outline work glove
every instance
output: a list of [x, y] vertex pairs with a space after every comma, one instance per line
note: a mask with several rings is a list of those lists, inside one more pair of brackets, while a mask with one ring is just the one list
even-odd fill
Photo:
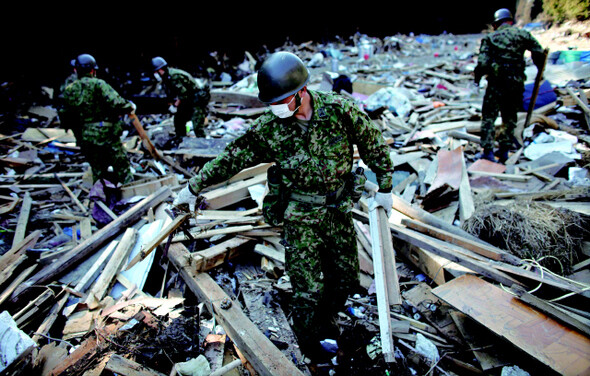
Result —
[[388, 217], [392, 214], [393, 200], [392, 193], [377, 192], [372, 200], [370, 201], [369, 210], [373, 210], [379, 207], [383, 207]]
[[184, 204], [188, 204], [189, 206], [190, 212], [195, 212], [196, 206], [197, 196], [193, 194], [187, 184], [177, 195], [177, 196], [173, 202], [173, 206], [177, 207]]
[[168, 110], [170, 113], [175, 114], [177, 111], [177, 107], [173, 104], [171, 105], [170, 106]]
[[131, 106], [132, 110], [130, 113], [131, 114], [135, 114], [137, 107], [135, 103], [130, 101], [129, 102]]

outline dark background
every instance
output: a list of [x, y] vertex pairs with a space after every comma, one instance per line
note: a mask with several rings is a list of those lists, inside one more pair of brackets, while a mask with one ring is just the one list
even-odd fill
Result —
[[61, 81], [71, 72], [70, 61], [80, 53], [90, 53], [96, 58], [100, 68], [109, 70], [111, 74], [125, 74], [124, 72], [148, 72], [152, 56], [162, 56], [172, 65], [191, 71], [213, 50], [242, 62], [246, 50], [254, 54], [265, 45], [271, 50], [283, 44], [287, 38], [298, 44], [306, 41], [329, 42], [337, 35], [345, 39], [356, 32], [379, 38], [408, 33], [436, 35], [445, 32], [456, 34], [478, 33], [487, 28], [496, 9], [506, 7], [514, 12], [516, 1], [459, 1], [351, 2], [347, 5], [341, 2], [319, 3], [297, 0], [268, 3], [243, 1], [235, 4], [220, 1], [179, 3], [171, 2], [132, 5], [125, 1], [116, 4], [98, 3], [76, 3], [70, 6], [51, 4], [33, 4], [21, 3], [3, 12], [0, 30], [3, 39], [0, 72], [0, 83], [9, 81], [41, 84], [52, 86]]

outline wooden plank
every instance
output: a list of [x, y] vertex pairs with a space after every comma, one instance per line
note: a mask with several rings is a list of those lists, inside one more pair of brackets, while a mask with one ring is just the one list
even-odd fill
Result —
[[513, 174], [497, 173], [481, 171], [469, 171], [470, 174], [474, 175], [491, 177], [496, 178], [502, 180], [507, 180], [519, 182], [526, 182], [532, 178], [532, 176], [530, 176], [522, 174]]
[[57, 260], [44, 268], [28, 280], [23, 283], [12, 295], [11, 300], [15, 301], [33, 286], [49, 282], [64, 274], [84, 259], [102, 246], [106, 242], [110, 240], [139, 219], [150, 208], [159, 204], [171, 195], [171, 191], [169, 187], [163, 187], [138, 203], [128, 210], [116, 220], [111, 222], [62, 256]]
[[26, 229], [28, 222], [31, 208], [32, 204], [32, 200], [29, 192], [25, 192], [22, 202], [21, 208], [18, 219], [16, 228], [13, 239], [13, 244], [12, 242], [13, 247], [20, 242], [25, 238]]
[[197, 252], [191, 253], [192, 263], [194, 263], [195, 270], [200, 271], [206, 271], [220, 265], [228, 260], [238, 256], [241, 250], [249, 246], [253, 239], [244, 237], [237, 236], [229, 239], [212, 247]]
[[434, 215], [417, 206], [411, 204], [394, 194], [393, 197], [393, 208], [409, 217], [420, 221], [430, 225], [472, 240], [477, 242], [484, 243], [482, 240], [472, 235], [458, 227], [451, 224], [447, 223]]
[[[259, 374], [265, 376], [302, 375], [304, 374], [279, 350], [273, 344], [249, 319], [240, 308], [238, 304], [234, 304], [226, 294], [207, 273], [198, 273], [190, 263], [191, 257], [187, 249], [181, 243], [171, 244], [168, 254], [169, 258], [179, 271], [182, 278], [199, 300], [206, 303], [209, 310], [223, 327], [233, 341]], [[228, 308], [227, 303], [231, 303]]]
[[[374, 208], [369, 214], [370, 229], [372, 241], [372, 251], [374, 270], [374, 276], [376, 289], [381, 345], [383, 355], [386, 362], [390, 363], [395, 362], [395, 358], [394, 354], [395, 350], [392, 333], [391, 322], [389, 315], [390, 304], [401, 304], [401, 297], [399, 293], [399, 286], [397, 283], [390, 285], [387, 276], [391, 270], [395, 271], [395, 263], [391, 265], [387, 263], [388, 258], [385, 256], [387, 244], [384, 240], [389, 237], [391, 245], [391, 236], [387, 230], [382, 226], [380, 222], [382, 218], [379, 211], [383, 211], [383, 215], [387, 219], [383, 208]], [[396, 278], [398, 273], [393, 273]], [[394, 288], [397, 287], [397, 292]]]
[[92, 286], [85, 301], [89, 303], [94, 301], [94, 298], [97, 302], [102, 300], [106, 294], [108, 289], [112, 284], [116, 276], [123, 267], [125, 262], [128, 258], [129, 254], [135, 243], [137, 234], [137, 230], [132, 227], [126, 228], [126, 230], [113, 253], [102, 272]]
[[[242, 233], [254, 229], [254, 226], [250, 225], [246, 225], [242, 226], [230, 226], [226, 228], [223, 228], [211, 230], [205, 230], [198, 228], [189, 230], [189, 232], [194, 239], [200, 239], [209, 238], [218, 235], [224, 235]], [[173, 243], [185, 241], [190, 240], [184, 233], [179, 233], [174, 236], [172, 240]]]
[[[55, 176], [56, 180], [60, 183], [63, 188], [67, 193], [75, 204], [81, 209], [82, 213], [87, 214], [88, 210], [79, 200], [77, 197], [65, 183], [56, 175]], [[101, 203], [100, 200], [99, 203]]]
[[250, 178], [236, 182], [201, 194], [207, 203], [209, 209], [219, 209], [239, 202], [249, 197], [250, 197], [248, 187], [259, 184], [264, 184], [266, 181], [266, 173]]
[[254, 248], [254, 252], [258, 254], [273, 260], [274, 261], [278, 262], [284, 265], [285, 263], [285, 256], [284, 252], [281, 252], [272, 247], [261, 244], [256, 244]]
[[172, 187], [178, 186], [178, 179], [176, 174], [168, 174], [168, 175], [159, 177], [154, 179], [148, 178], [137, 181], [130, 183], [121, 186], [121, 199], [129, 198], [135, 196], [146, 196], [150, 194], [159, 188], [166, 185]]
[[562, 375], [582, 375], [590, 373], [590, 339], [581, 334], [566, 327], [546, 315], [535, 310], [511, 294], [496, 286], [472, 275], [464, 275], [432, 290], [434, 294], [468, 316], [547, 366]]
[[[395, 251], [393, 247], [391, 233], [389, 230], [389, 223], [388, 218], [383, 208], [377, 208], [371, 221], [371, 211], [369, 215], [372, 243], [372, 254], [376, 253], [376, 249], [380, 249], [383, 256], [383, 262], [386, 279], [386, 283], [390, 305], [400, 305], [402, 302], [395, 258]], [[376, 243], [377, 238], [379, 241]]]
[[183, 213], [179, 215], [171, 222], [150, 242], [128, 263], [125, 270], [129, 270], [136, 264], [144, 259], [161, 243], [184, 223], [184, 221], [190, 217], [190, 213]]
[[459, 149], [460, 150], [461, 168], [461, 179], [459, 189], [459, 205], [460, 219], [461, 225], [472, 216], [475, 211], [475, 209], [469, 180], [464, 156], [463, 149], [461, 146]]
[[445, 231], [412, 219], [402, 219], [402, 224], [417, 231], [424, 233], [450, 243], [455, 244], [470, 250], [490, 259], [498, 261], [503, 261], [517, 266], [521, 264], [521, 260], [503, 250], [467, 239], [458, 235], [449, 233]]
[[110, 358], [105, 367], [105, 369], [114, 373], [114, 374], [126, 376], [165, 376], [165, 374], [158, 372], [154, 370], [129, 359], [123, 357], [117, 354], [112, 354]]

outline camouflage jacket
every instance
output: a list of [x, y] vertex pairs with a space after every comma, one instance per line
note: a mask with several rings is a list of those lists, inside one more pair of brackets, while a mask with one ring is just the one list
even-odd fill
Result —
[[166, 86], [168, 96], [170, 99], [177, 98], [182, 101], [187, 99], [194, 100], [195, 95], [202, 89], [197, 81], [186, 71], [176, 68], [169, 67], [167, 73], [163, 79]]
[[526, 65], [524, 55], [526, 50], [531, 51], [533, 60], [538, 66], [539, 60], [543, 53], [543, 49], [536, 39], [527, 31], [512, 25], [506, 24], [502, 24], [497, 30], [483, 38], [480, 46], [477, 66], [475, 70], [475, 79], [477, 83], [483, 75], [488, 75], [488, 79], [504, 78], [518, 80], [524, 82], [525, 78], [524, 70]]
[[87, 76], [83, 76], [67, 85], [63, 93], [62, 104], [60, 110], [60, 119], [66, 129], [74, 129], [82, 124], [104, 121], [115, 122], [118, 120], [119, 116], [131, 112], [132, 108], [131, 103], [120, 96], [116, 90], [103, 80], [95, 77]]
[[[392, 185], [393, 164], [390, 158], [389, 149], [380, 132], [368, 117], [350, 100], [333, 93], [326, 93], [308, 90], [312, 98], [313, 114], [305, 131], [293, 118], [280, 119], [268, 110], [255, 121], [245, 134], [232, 141], [220, 155], [206, 164], [189, 182], [190, 189], [195, 193], [208, 186], [225, 181], [243, 169], [265, 162], [275, 162], [280, 169], [282, 184], [292, 192], [320, 195], [335, 191], [343, 186], [353, 167], [353, 144], [357, 145], [360, 156], [376, 175], [380, 189], [389, 189]], [[308, 207], [311, 205], [290, 201], [285, 214], [285, 220], [296, 220], [319, 221], [326, 207]], [[339, 208], [344, 211], [351, 210], [353, 200], [347, 199], [339, 203]]]

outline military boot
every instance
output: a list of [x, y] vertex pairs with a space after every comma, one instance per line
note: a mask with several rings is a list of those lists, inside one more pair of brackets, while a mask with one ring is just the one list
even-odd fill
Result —
[[496, 153], [496, 157], [497, 156], [500, 163], [504, 164], [508, 158], [508, 153], [509, 151], [507, 147], [500, 147]]
[[484, 150], [476, 155], [477, 159], [485, 159], [490, 161], [495, 162], [495, 158], [493, 150], [489, 149], [484, 149]]

